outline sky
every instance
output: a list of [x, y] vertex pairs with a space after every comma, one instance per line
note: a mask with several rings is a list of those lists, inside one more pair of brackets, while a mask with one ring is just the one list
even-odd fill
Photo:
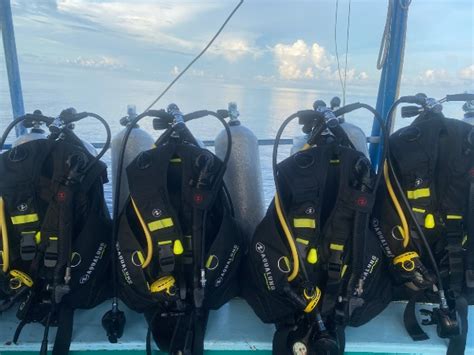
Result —
[[[206, 44], [236, 4], [236, 0], [12, 0], [12, 5], [17, 45], [22, 75], [43, 70], [66, 68], [95, 73], [105, 72], [118, 76], [164, 82], [171, 81]], [[335, 23], [336, 0], [246, 0], [213, 46], [192, 68], [182, 80], [189, 81], [257, 87], [274, 87], [323, 90], [338, 92], [341, 88], [336, 56], [335, 33], [336, 28], [340, 67], [344, 76], [347, 25], [349, 2], [351, 7], [347, 59], [347, 91], [361, 92], [375, 95], [380, 75], [376, 65], [387, 13], [387, 0], [339, 0], [337, 27]], [[410, 6], [402, 83], [402, 91], [414, 92], [432, 90], [438, 92], [474, 91], [474, 0], [413, 0]]]

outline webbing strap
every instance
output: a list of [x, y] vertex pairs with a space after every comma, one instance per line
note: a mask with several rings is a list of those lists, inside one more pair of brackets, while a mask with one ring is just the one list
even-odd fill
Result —
[[464, 274], [464, 252], [462, 246], [463, 233], [462, 220], [456, 219], [446, 219], [445, 223], [447, 231], [446, 236], [447, 244], [446, 249], [448, 254], [449, 266], [449, 288], [453, 291], [455, 296], [458, 297], [461, 293], [463, 288]]
[[468, 211], [466, 215], [467, 221], [467, 239], [465, 248], [466, 248], [465, 262], [466, 266], [466, 284], [469, 289], [474, 289], [474, 166], [470, 170], [470, 184], [468, 206]]
[[466, 345], [468, 330], [468, 304], [467, 300], [463, 297], [458, 297], [455, 301], [456, 312], [458, 312], [460, 321], [461, 333], [459, 336], [450, 339], [448, 348], [447, 355], [459, 355], [464, 354]]
[[429, 337], [423, 330], [419, 324], [416, 317], [415, 311], [415, 307], [416, 303], [423, 293], [423, 291], [415, 292], [410, 290], [411, 296], [405, 308], [403, 318], [405, 327], [407, 331], [411, 338], [415, 341], [420, 341], [429, 339]]
[[52, 351], [52, 355], [59, 355], [68, 354], [72, 338], [73, 324], [74, 310], [71, 308], [64, 305], [61, 305], [58, 316], [58, 326], [53, 349]]

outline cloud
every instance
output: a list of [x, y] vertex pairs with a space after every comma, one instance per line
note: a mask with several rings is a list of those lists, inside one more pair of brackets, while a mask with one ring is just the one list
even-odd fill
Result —
[[437, 82], [444, 81], [448, 80], [450, 76], [446, 69], [427, 69], [418, 75], [418, 79], [426, 83], [432, 83]]
[[80, 56], [73, 59], [69, 59], [65, 60], [66, 64], [77, 66], [88, 68], [101, 69], [120, 69], [124, 67], [124, 66], [118, 59], [106, 56], [92, 57], [86, 57]]
[[210, 51], [214, 54], [220, 55], [224, 57], [227, 61], [231, 62], [235, 62], [241, 59], [246, 56], [250, 56], [254, 58], [260, 57], [263, 51], [255, 45], [253, 40], [249, 38], [245, 38], [245, 35], [236, 36], [230, 35], [231, 36], [226, 35], [223, 39], [219, 40], [215, 45]]
[[136, 1], [132, 2], [120, 1], [113, 1], [99, 2], [87, 0], [57, 0], [57, 8], [59, 13], [73, 15], [85, 21], [91, 22], [101, 27], [131, 36], [137, 39], [186, 50], [192, 50], [196, 48], [196, 44], [193, 40], [184, 39], [169, 33], [173, 30], [206, 12], [222, 6], [218, 3], [167, 3], [158, 3], [151, 1]]
[[459, 71], [459, 77], [464, 80], [470, 80], [470, 81], [474, 80], [474, 64], [471, 65], [464, 68]]
[[[339, 74], [337, 70], [336, 62], [334, 57], [330, 55], [324, 47], [317, 43], [309, 45], [304, 41], [300, 39], [291, 44], [287, 44], [279, 43], [273, 47], [273, 52], [279, 75], [281, 79], [288, 80], [303, 80], [322, 79], [330, 81], [339, 81]], [[358, 72], [353, 68], [348, 68], [345, 74], [348, 82], [356, 80], [367, 80], [369, 76], [366, 72]], [[344, 76], [344, 72], [340, 73]]]

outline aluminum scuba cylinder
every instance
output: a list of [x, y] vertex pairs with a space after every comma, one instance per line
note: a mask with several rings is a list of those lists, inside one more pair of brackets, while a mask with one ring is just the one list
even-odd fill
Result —
[[[39, 121], [33, 121], [31, 122], [24, 122], [25, 127], [30, 129], [28, 133], [20, 136], [12, 143], [12, 147], [15, 147], [21, 144], [31, 141], [39, 139], [47, 139], [47, 135], [45, 131], [42, 127], [43, 127], [43, 122]], [[43, 113], [39, 110], [35, 110], [34, 113], [40, 115]]]
[[466, 101], [462, 108], [463, 108], [464, 113], [464, 121], [469, 123], [472, 125], [474, 125], [474, 101]]
[[[128, 181], [125, 169], [140, 152], [151, 149], [153, 146], [155, 141], [152, 136], [142, 129], [137, 125], [132, 129], [128, 139], [124, 159], [122, 174], [122, 180], [119, 198], [120, 203], [119, 210], [121, 210], [125, 204], [129, 194]], [[136, 109], [134, 105], [129, 105], [127, 108], [128, 115], [124, 117], [120, 120], [120, 124], [125, 127], [112, 138], [111, 147], [112, 186], [112, 191], [115, 191], [115, 185], [117, 174], [117, 167], [124, 136], [128, 126], [136, 116]], [[115, 203], [115, 195], [114, 199], [113, 203]]]
[[[340, 118], [340, 125], [344, 130], [352, 143], [357, 150], [361, 152], [367, 157], [369, 156], [368, 148], [367, 143], [367, 138], [365, 134], [362, 129], [357, 126], [352, 124], [345, 121], [344, 118]], [[291, 149], [291, 155], [302, 149], [304, 145], [307, 141], [308, 135], [306, 134], [304, 135], [300, 135], [293, 138], [293, 145]], [[337, 110], [340, 106], [341, 101], [338, 96], [331, 99], [330, 106], [332, 111]], [[323, 100], [318, 100], [314, 102], [313, 107], [315, 109], [319, 106], [326, 106]]]
[[[258, 141], [256, 137], [250, 129], [242, 125], [238, 119], [239, 115], [236, 103], [231, 102], [228, 106], [230, 119], [229, 124], [232, 137], [232, 149], [230, 157], [224, 177], [224, 181], [228, 189], [234, 205], [235, 216], [243, 231], [246, 238], [251, 238], [257, 225], [263, 218], [265, 211], [264, 197]], [[218, 134], [215, 140], [215, 153], [221, 159], [225, 157], [227, 146], [227, 136], [224, 130]]]

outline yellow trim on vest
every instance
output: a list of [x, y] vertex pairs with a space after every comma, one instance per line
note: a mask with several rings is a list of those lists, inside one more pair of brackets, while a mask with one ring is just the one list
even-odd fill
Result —
[[315, 219], [303, 218], [294, 218], [293, 220], [293, 224], [295, 228], [308, 228], [315, 229], [316, 227], [316, 223]]
[[424, 213], [427, 211], [424, 209], [414, 207], [411, 209], [415, 212], [420, 213]]
[[183, 245], [182, 244], [180, 240], [175, 240], [174, 242], [173, 249], [173, 253], [176, 255], [181, 255], [184, 251]]
[[142, 264], [143, 266], [144, 261], [145, 263], [145, 258], [143, 254], [139, 249], [137, 252], [137, 256], [139, 260], [141, 266]]
[[466, 243], [468, 239], [468, 236], [466, 235], [464, 235], [461, 245], [464, 246]]
[[158, 245], [160, 246], [172, 244], [172, 240], [167, 240], [163, 241], [158, 241]]
[[59, 238], [55, 236], [51, 236], [50, 235], [49, 240], [57, 241], [58, 239]]
[[36, 244], [40, 244], [41, 240], [41, 233], [39, 230], [35, 235], [35, 240]]
[[163, 229], [171, 227], [174, 225], [172, 218], [168, 217], [170, 218], [165, 218], [152, 222], [148, 223], [148, 227], [151, 233], [152, 232], [153, 232], [160, 229]]
[[296, 241], [304, 245], [308, 245], [309, 243], [309, 241], [301, 238], [296, 238]]
[[339, 164], [340, 162], [340, 160], [338, 159], [331, 159], [330, 162], [332, 164]]
[[463, 216], [461, 215], [448, 215], [445, 217], [449, 220], [462, 220], [463, 218]]
[[169, 162], [174, 163], [180, 163], [182, 162], [181, 158], [173, 158], [169, 160], [171, 161]]
[[318, 260], [317, 249], [315, 248], [311, 248], [308, 253], [307, 260], [308, 263], [311, 264], [316, 264]]
[[131, 198], [131, 202], [135, 212], [138, 218], [143, 231], [144, 231], [145, 236], [147, 243], [147, 255], [144, 263], [141, 265], [142, 269], [146, 268], [150, 263], [152, 258], [153, 252], [153, 243], [152, 239], [145, 222], [138, 209], [133, 198]]
[[424, 225], [426, 229], [433, 229], [435, 226], [435, 220], [433, 214], [427, 214], [424, 221]]
[[14, 225], [31, 223], [36, 222], [40, 219], [39, 218], [38, 214], [34, 213], [32, 214], [23, 215], [13, 216], [12, 215], [11, 220]]
[[341, 277], [342, 279], [348, 267], [348, 265], [344, 264], [341, 271]]
[[430, 189], [428, 188], [422, 188], [420, 189], [413, 190], [409, 190], [408, 189], [407, 194], [408, 199], [414, 200], [416, 199], [430, 197]]
[[330, 245], [330, 249], [332, 250], [339, 251], [343, 251], [344, 249], [344, 245], [332, 243]]
[[5, 274], [8, 271], [9, 267], [10, 258], [9, 253], [9, 243], [8, 232], [7, 228], [5, 212], [4, 203], [3, 197], [0, 196], [0, 233], [2, 238], [1, 263], [2, 270]]

